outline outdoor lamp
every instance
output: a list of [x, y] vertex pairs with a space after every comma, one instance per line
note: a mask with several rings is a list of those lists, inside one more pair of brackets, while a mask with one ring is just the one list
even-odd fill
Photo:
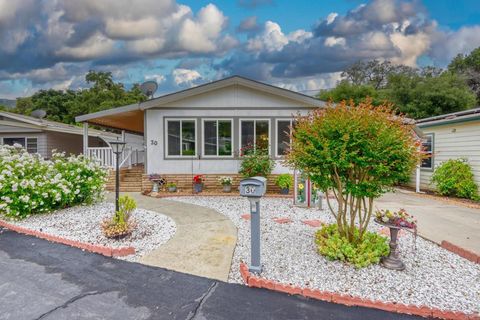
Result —
[[121, 153], [122, 153], [126, 144], [125, 142], [121, 141], [113, 141], [115, 142], [110, 142], [110, 145], [114, 154], [116, 155], [116, 162], [115, 160], [116, 165], [115, 194], [115, 212], [119, 212], [119, 159]]

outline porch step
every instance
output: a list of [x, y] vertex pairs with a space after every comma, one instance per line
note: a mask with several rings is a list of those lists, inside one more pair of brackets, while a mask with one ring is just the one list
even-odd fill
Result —
[[[120, 174], [120, 192], [140, 192], [142, 188], [142, 176], [144, 172], [144, 166], [135, 166], [129, 169], [121, 169]], [[111, 191], [115, 191], [115, 171], [110, 171], [109, 179], [106, 185], [106, 190]]]

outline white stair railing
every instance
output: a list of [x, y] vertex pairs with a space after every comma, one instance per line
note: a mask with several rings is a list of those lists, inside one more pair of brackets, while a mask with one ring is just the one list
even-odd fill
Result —
[[[106, 167], [115, 168], [116, 162], [116, 158], [111, 148], [109, 147], [89, 147], [87, 150], [87, 157], [95, 160], [99, 162], [99, 164]], [[145, 151], [136, 149], [134, 150], [130, 147], [126, 147], [120, 156], [119, 162], [120, 160], [119, 168], [126, 167], [131, 168], [132, 165], [143, 164]]]

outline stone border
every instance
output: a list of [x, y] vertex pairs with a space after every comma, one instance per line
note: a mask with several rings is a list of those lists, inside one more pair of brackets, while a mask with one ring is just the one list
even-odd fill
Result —
[[467, 314], [462, 312], [443, 310], [426, 306], [407, 305], [399, 303], [387, 302], [365, 299], [358, 297], [331, 292], [282, 284], [274, 281], [255, 276], [250, 273], [246, 264], [242, 262], [240, 265], [240, 273], [243, 280], [249, 287], [261, 288], [293, 295], [300, 295], [309, 298], [346, 305], [371, 308], [397, 313], [415, 315], [426, 317], [430, 317], [455, 320], [458, 319], [473, 319], [480, 320], [480, 314]]
[[[216, 197], [239, 197], [239, 193], [230, 192], [232, 193], [214, 192], [203, 192], [199, 193], [187, 192], [162, 192], [164, 191], [159, 192], [155, 195], [152, 195], [152, 192], [146, 191], [141, 194], [148, 197], [157, 198], [182, 197], [211, 197], [209, 196]], [[263, 197], [272, 198], [289, 199], [293, 199], [293, 195], [286, 195], [270, 193], [266, 193]]]
[[59, 243], [78, 248], [87, 251], [99, 254], [110, 257], [121, 257], [130, 255], [135, 254], [135, 248], [130, 246], [131, 247], [112, 248], [100, 245], [95, 245], [81, 242], [52, 235], [42, 232], [26, 228], [9, 223], [3, 220], [0, 220], [0, 226], [4, 227], [15, 232], [33, 236], [53, 242]]
[[441, 247], [464, 258], [470, 261], [475, 263], [480, 264], [480, 255], [466, 249], [460, 247], [448, 241], [444, 240], [441, 243]]

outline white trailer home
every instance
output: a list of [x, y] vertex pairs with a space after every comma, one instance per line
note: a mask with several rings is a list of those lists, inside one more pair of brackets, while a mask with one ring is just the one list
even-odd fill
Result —
[[[156, 98], [140, 103], [76, 117], [77, 122], [83, 122], [86, 135], [89, 124], [113, 128], [143, 135], [146, 154], [142, 189], [149, 189], [148, 174], [159, 174], [165, 176], [167, 180], [173, 180], [182, 188], [188, 188], [191, 184], [192, 175], [203, 174], [207, 176], [207, 188], [213, 188], [219, 175], [230, 175], [238, 183], [239, 151], [244, 146], [262, 141], [269, 145], [269, 152], [276, 162], [273, 174], [278, 174], [291, 171], [280, 162], [289, 140], [288, 129], [295, 114], [305, 114], [312, 109], [325, 107], [325, 103], [312, 97], [238, 76], [234, 76]], [[269, 185], [273, 186], [271, 178]]]

